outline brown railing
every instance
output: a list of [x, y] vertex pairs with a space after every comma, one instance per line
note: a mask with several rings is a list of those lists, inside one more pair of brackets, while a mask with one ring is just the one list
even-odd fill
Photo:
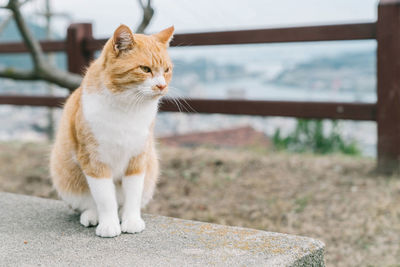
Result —
[[[330, 41], [361, 40], [376, 40], [378, 45], [377, 54], [377, 103], [370, 104], [360, 103], [275, 101], [227, 100], [201, 99], [186, 99], [191, 108], [181, 110], [187, 112], [271, 116], [281, 116], [302, 118], [364, 120], [376, 121], [378, 130], [378, 165], [383, 170], [397, 168], [400, 162], [400, 18], [400, 0], [381, 0], [378, 9], [378, 22], [350, 24], [284, 28], [180, 34], [176, 34], [171, 46], [189, 46], [270, 43]], [[87, 24], [72, 24], [68, 29], [66, 41], [41, 42], [42, 47], [45, 52], [67, 52], [69, 72], [81, 73], [85, 66], [93, 59], [95, 51], [101, 49], [107, 39], [94, 39], [92, 35], [92, 25]], [[43, 96], [44, 97], [30, 96], [2, 95], [0, 99], [0, 104], [43, 106], [55, 107], [60, 106], [65, 99], [57, 97]], [[0, 48], [0, 53], [22, 53], [27, 52], [25, 45], [21, 43], [1, 43]], [[179, 111], [178, 107], [171, 101], [167, 99], [163, 103], [160, 110], [174, 112]]]

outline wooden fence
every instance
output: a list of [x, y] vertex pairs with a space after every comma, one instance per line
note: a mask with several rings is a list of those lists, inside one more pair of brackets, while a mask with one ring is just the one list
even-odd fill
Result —
[[[243, 115], [278, 116], [303, 118], [360, 120], [377, 121], [378, 141], [377, 145], [378, 167], [382, 170], [392, 170], [398, 168], [400, 161], [400, 0], [381, 0], [378, 9], [378, 22], [350, 24], [284, 28], [233, 31], [180, 34], [176, 34], [171, 46], [233, 45], [246, 44], [329, 41], [362, 40], [377, 40], [377, 102], [372, 104], [360, 103], [272, 101], [228, 100], [202, 99], [187, 99], [188, 104], [194, 109], [187, 109], [182, 112], [213, 113]], [[45, 52], [66, 52], [68, 60], [68, 70], [75, 73], [81, 73], [84, 68], [94, 57], [94, 52], [101, 49], [108, 39], [94, 39], [92, 33], [92, 25], [87, 23], [69, 25], [66, 41], [51, 41], [41, 42], [42, 47]], [[45, 96], [41, 97], [35, 96], [1, 95], [0, 104], [43, 106], [57, 107], [65, 100], [64, 98]], [[23, 43], [0, 43], [0, 53], [26, 53], [27, 49]], [[173, 102], [166, 100], [161, 107], [162, 111], [177, 112], [178, 108]]]

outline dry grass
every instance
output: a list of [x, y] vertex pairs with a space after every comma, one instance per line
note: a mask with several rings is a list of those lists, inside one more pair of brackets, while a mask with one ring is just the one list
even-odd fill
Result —
[[[290, 155], [250, 149], [246, 150], [226, 149], [161, 147], [162, 165], [163, 173], [155, 199], [145, 212], [223, 224], [243, 226], [272, 231], [310, 236], [322, 240], [326, 243], [326, 261], [328, 266], [396, 266], [400, 261], [400, 182], [399, 176], [385, 177], [374, 174], [375, 161], [370, 159], [335, 156]], [[2, 143], [0, 147], [0, 190], [53, 198], [57, 195], [51, 188], [47, 171], [47, 145], [12, 143]]]

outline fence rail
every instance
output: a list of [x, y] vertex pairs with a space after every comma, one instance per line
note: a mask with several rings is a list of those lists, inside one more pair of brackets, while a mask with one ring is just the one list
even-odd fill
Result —
[[[367, 40], [376, 40], [378, 45], [377, 54], [377, 103], [368, 104], [358, 103], [312, 102], [269, 101], [233, 100], [199, 99], [187, 99], [186, 108], [182, 108], [181, 112], [214, 113], [244, 115], [281, 116], [304, 118], [364, 120], [377, 121], [378, 131], [378, 165], [380, 169], [385, 170], [397, 169], [400, 163], [400, 49], [400, 0], [381, 0], [378, 9], [378, 22], [335, 25], [328, 25], [301, 27], [214, 32], [177, 34], [170, 46], [194, 46], [240, 44], [299, 42], [326, 41]], [[71, 24], [68, 29], [66, 41], [41, 42], [42, 47], [45, 52], [67, 52], [69, 72], [81, 73], [84, 68], [93, 58], [95, 51], [102, 48], [107, 39], [94, 39], [92, 35], [92, 24], [84, 23], [82, 24]], [[2, 95], [0, 99], [0, 104], [43, 106], [57, 107], [66, 99], [57, 97], [20, 96]], [[25, 45], [21, 43], [1, 43], [0, 48], [0, 53], [22, 53], [27, 52]], [[166, 99], [161, 107], [161, 111], [180, 111], [173, 101]]]
[[[207, 113], [205, 114], [215, 113], [220, 114], [243, 115], [268, 116], [297, 117], [315, 119], [332, 119], [355, 120], [376, 121], [376, 104], [360, 103], [305, 102], [289, 101], [265, 101], [243, 100], [228, 100], [206, 99], [188, 99], [180, 102], [179, 107], [173, 99], [164, 98], [160, 106], [160, 110], [166, 112]], [[54, 107], [61, 107], [67, 98], [62, 97], [43, 96], [2, 95], [0, 98], [0, 104], [4, 104], [24, 106], [24, 105]]]
[[[335, 41], [376, 39], [376, 23], [360, 23], [358, 24], [328, 25], [320, 26], [297, 27], [268, 29], [243, 30], [235, 31], [210, 32], [179, 34], [174, 36], [171, 46], [195, 46], [218, 45], [247, 44], [296, 42]], [[62, 52], [66, 50], [67, 46], [65, 41], [41, 41], [41, 45], [44, 52]], [[28, 51], [24, 43], [0, 43], [0, 53], [26, 53]], [[100, 50], [108, 39], [86, 39], [83, 45], [83, 50], [92, 51]]]
[[[10, 43], [0, 43], [0, 54], [5, 53], [24, 53], [28, 52], [26, 45], [24, 43], [16, 42], [12, 42]], [[45, 52], [65, 52], [66, 48], [66, 44], [65, 41], [44, 41], [40, 42], [42, 49]]]
[[[376, 23], [361, 23], [357, 24], [330, 25], [320, 26], [296, 27], [287, 28], [265, 29], [230, 31], [176, 34], [170, 46], [195, 46], [218, 45], [249, 44], [272, 43], [299, 42], [332, 41], [355, 40], [375, 39], [376, 33]], [[100, 50], [108, 39], [92, 39], [85, 43], [86, 50]]]

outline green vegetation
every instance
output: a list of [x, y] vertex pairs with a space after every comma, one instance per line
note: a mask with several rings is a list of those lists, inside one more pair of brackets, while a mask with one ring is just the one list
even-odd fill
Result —
[[337, 121], [332, 121], [332, 126], [328, 134], [324, 129], [324, 124], [322, 120], [312, 120], [298, 119], [295, 130], [287, 136], [283, 137], [279, 129], [276, 130], [272, 139], [275, 149], [301, 153], [308, 152], [319, 154], [341, 153], [351, 155], [360, 155], [360, 150], [356, 142], [354, 141], [345, 141], [341, 135], [339, 125]]

